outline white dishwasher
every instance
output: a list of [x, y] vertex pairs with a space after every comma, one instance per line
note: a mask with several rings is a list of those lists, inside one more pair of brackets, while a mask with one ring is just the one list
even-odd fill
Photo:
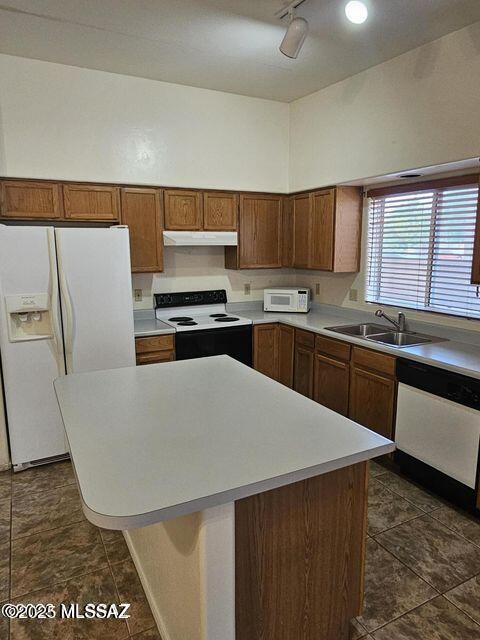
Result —
[[451, 499], [457, 498], [462, 505], [471, 506], [475, 505], [475, 492], [478, 482], [478, 466], [480, 435], [480, 380], [470, 378], [454, 373], [400, 358], [397, 363], [398, 391], [395, 439], [397, 447], [397, 462], [405, 472]]

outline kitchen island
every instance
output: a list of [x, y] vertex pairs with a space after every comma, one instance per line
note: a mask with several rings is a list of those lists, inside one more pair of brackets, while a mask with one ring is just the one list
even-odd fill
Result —
[[298, 639], [347, 640], [350, 620], [361, 611], [366, 517], [367, 460], [393, 451], [393, 443], [225, 356], [70, 375], [54, 382], [85, 513], [90, 522], [106, 528], [123, 530], [164, 640], [292, 640]]

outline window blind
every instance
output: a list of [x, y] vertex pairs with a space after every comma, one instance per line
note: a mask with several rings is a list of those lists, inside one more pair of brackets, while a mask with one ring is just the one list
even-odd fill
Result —
[[368, 264], [366, 300], [370, 302], [469, 317], [480, 318], [480, 299], [477, 295], [477, 286], [470, 284], [478, 195], [478, 182], [472, 175], [472, 183], [428, 188], [421, 186], [397, 193], [374, 195], [369, 201], [368, 242]]

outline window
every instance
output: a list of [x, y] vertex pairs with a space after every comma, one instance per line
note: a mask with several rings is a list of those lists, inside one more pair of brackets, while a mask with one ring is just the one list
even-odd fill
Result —
[[368, 232], [368, 264], [366, 301], [467, 317], [480, 318], [480, 299], [477, 295], [477, 286], [470, 284], [478, 195], [478, 181], [476, 175], [465, 179], [404, 186], [396, 190], [380, 189], [370, 192]]

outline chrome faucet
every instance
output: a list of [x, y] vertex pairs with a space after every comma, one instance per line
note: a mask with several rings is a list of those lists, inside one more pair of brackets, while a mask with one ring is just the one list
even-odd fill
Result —
[[398, 313], [398, 320], [396, 321], [387, 315], [382, 309], [378, 309], [375, 313], [375, 316], [379, 318], [384, 318], [392, 324], [394, 325], [398, 332], [406, 332], [406, 318], [403, 312]]

